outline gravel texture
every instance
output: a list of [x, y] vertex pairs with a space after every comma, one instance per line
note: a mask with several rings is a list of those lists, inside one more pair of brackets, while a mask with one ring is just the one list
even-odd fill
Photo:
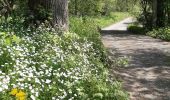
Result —
[[102, 30], [102, 40], [106, 48], [108, 49], [110, 58], [111, 57], [121, 57], [126, 56], [129, 60], [129, 64], [127, 67], [117, 68], [111, 68], [111, 73], [121, 78], [123, 85], [124, 89], [127, 90], [130, 95], [131, 100], [170, 100], [170, 42], [166, 42], [161, 40], [152, 38], [148, 36], [142, 35], [136, 35], [131, 33], [127, 31], [127, 25], [134, 22], [132, 18], [127, 18], [127, 19], [103, 29]]

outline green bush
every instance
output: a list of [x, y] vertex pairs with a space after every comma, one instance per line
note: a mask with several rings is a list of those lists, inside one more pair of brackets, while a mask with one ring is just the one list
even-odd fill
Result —
[[[22, 23], [15, 25], [9, 22], [5, 24], [1, 24], [0, 41], [0, 99], [3, 100], [19, 99], [20, 100], [30, 99], [37, 100], [54, 100], [58, 99], [71, 100], [88, 100], [86, 99], [95, 100], [128, 100], [128, 95], [123, 91], [119, 82], [113, 80], [108, 77], [108, 71], [102, 61], [103, 59], [101, 54], [104, 50], [101, 42], [99, 33], [95, 30], [93, 30], [94, 26], [93, 24], [79, 22], [80, 24], [79, 25], [83, 24], [86, 26], [71, 26], [71, 32], [61, 34], [50, 27], [40, 26], [36, 29], [29, 30], [31, 29], [24, 30]], [[77, 34], [72, 32], [78, 32]], [[78, 23], [76, 20], [75, 23]], [[8, 25], [10, 26], [3, 26]]]
[[152, 37], [157, 38], [168, 41], [170, 41], [170, 27], [166, 27], [155, 29], [151, 30], [153, 31], [148, 31], [142, 27], [140, 27], [136, 25], [130, 25], [129, 27], [128, 25], [128, 30], [133, 33], [138, 34], [145, 34]]
[[97, 24], [98, 25], [95, 21], [90, 18], [86, 17], [88, 18], [79, 18], [74, 17], [70, 18], [70, 31], [74, 33], [76, 33], [83, 39], [88, 39], [86, 40], [92, 42], [92, 45], [95, 51], [96, 55], [96, 57], [100, 59], [100, 61], [102, 61], [105, 65], [109, 62], [107, 62], [108, 60], [106, 56], [106, 52], [104, 47], [102, 43], [100, 34], [97, 28]]
[[147, 35], [151, 36], [155, 38], [159, 38], [165, 40], [170, 41], [170, 27], [163, 27], [165, 28], [153, 29], [153, 30], [148, 32]]
[[129, 29], [127, 30], [135, 34], [145, 34], [146, 32], [146, 30], [142, 27], [135, 25], [129, 25], [127, 29]]

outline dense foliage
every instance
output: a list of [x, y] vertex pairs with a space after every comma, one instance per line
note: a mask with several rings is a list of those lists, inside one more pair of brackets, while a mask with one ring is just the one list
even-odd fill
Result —
[[[120, 20], [126, 17], [128, 13], [111, 13], [111, 11], [116, 11], [112, 4], [115, 5], [117, 0], [87, 0], [83, 1], [77, 0], [69, 0], [70, 18], [70, 32], [63, 32], [61, 29], [55, 28], [51, 25], [51, 11], [48, 11], [43, 4], [47, 0], [43, 1], [39, 0], [29, 3], [32, 0], [0, 0], [0, 14], [1, 12], [0, 21], [0, 100], [25, 100], [29, 99], [34, 100], [128, 100], [128, 94], [122, 89], [121, 84], [113, 78], [109, 78], [109, 74], [108, 70], [109, 64], [105, 49], [102, 44], [100, 34], [98, 31], [97, 26], [101, 26], [102, 27], [118, 20]], [[108, 15], [103, 17], [100, 15]]]
[[127, 31], [129, 31], [136, 34], [146, 34], [147, 31], [142, 27], [137, 25], [132, 25], [134, 24], [130, 25], [129, 25], [127, 29], [129, 30]]
[[[83, 23], [75, 20], [75, 19], [70, 22], [76, 21], [71, 26], [72, 33], [65, 33], [61, 34], [53, 29], [44, 25], [40, 26], [35, 30], [26, 30], [21, 26], [23, 22], [17, 23], [12, 23], [13, 21], [9, 19], [7, 23], [1, 23], [0, 44], [0, 64], [1, 68], [0, 75], [1, 84], [0, 91], [0, 98], [4, 100], [15, 98], [19, 99], [20, 98], [43, 99], [82, 99], [86, 100], [87, 99], [102, 99], [127, 100], [127, 95], [121, 89], [121, 84], [118, 82], [108, 78], [108, 72], [106, 68], [103, 63], [104, 59], [104, 50], [102, 46], [99, 33], [94, 28], [96, 24], [90, 23]], [[80, 25], [83, 24], [83, 27], [79, 26], [80, 30], [75, 25]], [[73, 33], [73, 32], [77, 32], [78, 34]], [[22, 96], [16, 96], [20, 94]]]
[[70, 12], [72, 15], [81, 16], [87, 16], [91, 15], [89, 16], [104, 15], [108, 15], [113, 12], [124, 12], [133, 11], [135, 6], [135, 2], [136, 4], [137, 0], [84, 0], [86, 1], [78, 0], [70, 0], [70, 3], [69, 8]]
[[[136, 17], [137, 17], [137, 21], [142, 25], [130, 25], [128, 29], [130, 31], [137, 34], [141, 33], [146, 34], [153, 37], [158, 38], [165, 40], [169, 40], [170, 32], [169, 34], [170, 16], [170, 1], [168, 0], [141, 0], [139, 1], [138, 1], [140, 5], [140, 10], [137, 12], [139, 12]], [[139, 27], [139, 26], [143, 26], [144, 27]]]
[[170, 19], [170, 12], [169, 14], [170, 8], [170, 1], [168, 0], [162, 0], [164, 1], [160, 0], [141, 0], [140, 3], [141, 10], [141, 14], [138, 17], [138, 19], [144, 26], [145, 27], [151, 30], [156, 27], [157, 28], [161, 27], [165, 27], [165, 26], [169, 25]]
[[163, 28], [155, 29], [151, 31], [150, 31], [146, 34], [155, 38], [161, 38], [159, 39], [170, 41], [170, 27], [165, 27]]
[[98, 15], [102, 10], [102, 0], [83, 0], [85, 1], [79, 0], [70, 0], [70, 6], [69, 4], [70, 13], [74, 15], [81, 16]]

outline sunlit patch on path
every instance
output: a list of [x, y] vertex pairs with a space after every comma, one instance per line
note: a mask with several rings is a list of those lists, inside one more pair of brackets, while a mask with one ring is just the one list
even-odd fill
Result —
[[115, 74], [121, 78], [123, 82], [124, 88], [129, 92], [131, 100], [170, 100], [170, 42], [166, 42], [161, 40], [152, 38], [147, 36], [131, 34], [131, 33], [127, 31], [127, 28], [128, 24], [133, 22], [132, 18], [128, 18], [118, 23], [110, 26], [103, 29], [102, 32], [102, 39], [105, 46], [109, 51], [110, 52], [110, 56], [118, 55], [119, 56], [127, 56], [129, 59], [129, 66], [125, 68], [111, 69], [111, 73]]

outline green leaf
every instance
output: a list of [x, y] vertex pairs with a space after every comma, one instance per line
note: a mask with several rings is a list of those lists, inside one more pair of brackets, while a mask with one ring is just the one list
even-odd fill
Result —
[[14, 34], [12, 38], [13, 42], [14, 42], [18, 44], [19, 42], [20, 44], [21, 39], [15, 35]]
[[10, 38], [11, 37], [7, 37], [5, 40], [5, 44], [7, 45], [11, 45], [12, 43], [12, 42]]
[[6, 34], [5, 32], [0, 32], [0, 36], [2, 36]]
[[92, 96], [95, 98], [103, 99], [103, 94], [101, 93], [96, 93]]

